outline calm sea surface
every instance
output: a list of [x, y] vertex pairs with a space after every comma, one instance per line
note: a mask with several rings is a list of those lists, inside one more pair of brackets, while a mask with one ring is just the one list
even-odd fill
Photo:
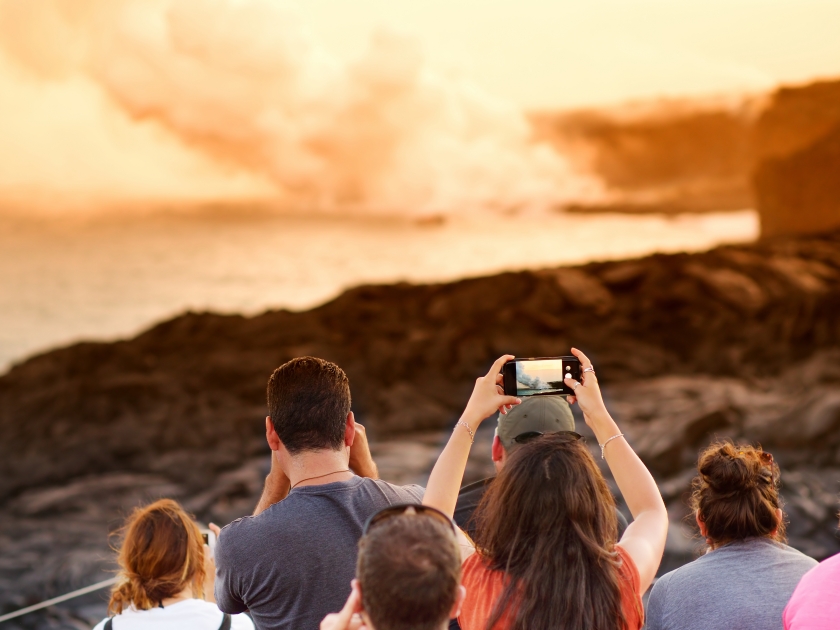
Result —
[[442, 281], [502, 271], [638, 256], [653, 252], [698, 251], [721, 243], [753, 240], [759, 228], [753, 211], [672, 217], [611, 215], [583, 216], [455, 218], [440, 225], [419, 225], [407, 220], [331, 218], [222, 213], [196, 215], [172, 214], [35, 219], [0, 215], [0, 372], [30, 354], [82, 339], [110, 340], [134, 334], [153, 323], [189, 309], [253, 313], [272, 307], [304, 309], [328, 300], [346, 288], [362, 283], [419, 282]]

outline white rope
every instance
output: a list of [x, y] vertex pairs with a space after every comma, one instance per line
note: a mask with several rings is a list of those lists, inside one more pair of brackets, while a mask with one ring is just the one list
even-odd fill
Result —
[[0, 616], [0, 623], [61, 602], [101, 589], [114, 584], [117, 578], [111, 578], [83, 588], [45, 601], [4, 615]]

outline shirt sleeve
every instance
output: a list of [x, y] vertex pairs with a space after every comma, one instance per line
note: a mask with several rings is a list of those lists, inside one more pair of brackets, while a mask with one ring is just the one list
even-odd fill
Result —
[[790, 611], [791, 605], [789, 601], [783, 611], [782, 617], [783, 623], [783, 630], [790, 630], [792, 626], [790, 618], [793, 615]]
[[215, 551], [216, 574], [215, 578], [214, 593], [217, 605], [221, 611], [232, 614], [244, 613], [247, 608], [240, 591], [237, 576], [234, 571], [236, 550], [232, 540], [233, 534], [227, 525], [221, 532], [217, 540]]
[[418, 503], [422, 502], [425, 491], [425, 487], [415, 484], [408, 485], [402, 486], [403, 491], [407, 493], [412, 499], [417, 501]]
[[661, 578], [653, 584], [648, 601], [645, 616], [645, 630], [661, 630], [663, 627], [662, 610], [662, 604], [665, 597], [665, 593], [667, 586], [666, 582]]

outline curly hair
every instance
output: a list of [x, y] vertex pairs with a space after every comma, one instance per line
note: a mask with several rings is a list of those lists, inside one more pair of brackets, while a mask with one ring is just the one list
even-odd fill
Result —
[[760, 446], [737, 445], [729, 441], [720, 441], [712, 444], [700, 454], [697, 467], [699, 474], [693, 481], [690, 505], [705, 526], [708, 538], [714, 547], [734, 541], [757, 537], [766, 537], [781, 542], [786, 541], [784, 516], [780, 519], [777, 510], [782, 509], [782, 502], [779, 494], [780, 470], [770, 453], [764, 452]]
[[128, 518], [122, 530], [123, 540], [118, 552], [119, 572], [117, 582], [112, 591], [108, 609], [109, 614], [118, 614], [128, 607], [145, 610], [158, 606], [164, 599], [172, 597], [190, 586], [195, 597], [202, 597], [205, 574], [205, 564], [203, 540], [199, 528], [178, 503], [169, 499], [163, 499], [144, 507], [137, 507]]

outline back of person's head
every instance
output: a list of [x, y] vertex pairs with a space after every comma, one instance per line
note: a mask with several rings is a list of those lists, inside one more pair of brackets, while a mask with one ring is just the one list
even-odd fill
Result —
[[504, 414], [498, 413], [496, 434], [508, 455], [528, 441], [529, 437], [535, 435], [575, 430], [575, 421], [570, 407], [567, 401], [561, 396], [532, 396], [523, 398], [521, 404], [515, 406]]
[[203, 540], [199, 528], [175, 500], [163, 499], [144, 507], [137, 507], [128, 518], [123, 529], [123, 539], [118, 554], [119, 574], [110, 599], [109, 614], [118, 614], [128, 607], [145, 610], [158, 606], [162, 601], [191, 587], [195, 597], [202, 596], [205, 573]]
[[694, 479], [691, 505], [705, 526], [707, 539], [715, 546], [755, 537], [768, 537], [780, 541], [785, 541], [784, 519], [779, 517], [777, 512], [782, 506], [779, 494], [780, 472], [771, 455], [760, 448], [747, 445], [739, 446], [729, 441], [715, 442], [701, 453], [698, 462], [698, 476]]
[[444, 524], [430, 517], [421, 515], [402, 515], [392, 517], [374, 527], [360, 540], [356, 575], [361, 589], [363, 609], [376, 630], [438, 630], [445, 625], [457, 599], [461, 573], [460, 552], [454, 535]]
[[287, 362], [275, 370], [268, 381], [267, 392], [269, 414], [275, 430], [286, 449], [293, 454], [303, 451], [325, 449], [338, 450], [344, 445], [345, 427], [351, 404], [349, 381], [343, 370], [334, 363], [313, 357], [300, 357]]
[[533, 439], [512, 453], [496, 480], [485, 494], [476, 512], [477, 532], [476, 547], [492, 568], [506, 572], [511, 578], [490, 617], [489, 629], [506, 614], [512, 614], [512, 630], [545, 630], [559, 628], [571, 630], [624, 628], [617, 569], [619, 560], [615, 548], [617, 525], [615, 501], [594, 460], [582, 440], [573, 440], [568, 434], [556, 433]]

